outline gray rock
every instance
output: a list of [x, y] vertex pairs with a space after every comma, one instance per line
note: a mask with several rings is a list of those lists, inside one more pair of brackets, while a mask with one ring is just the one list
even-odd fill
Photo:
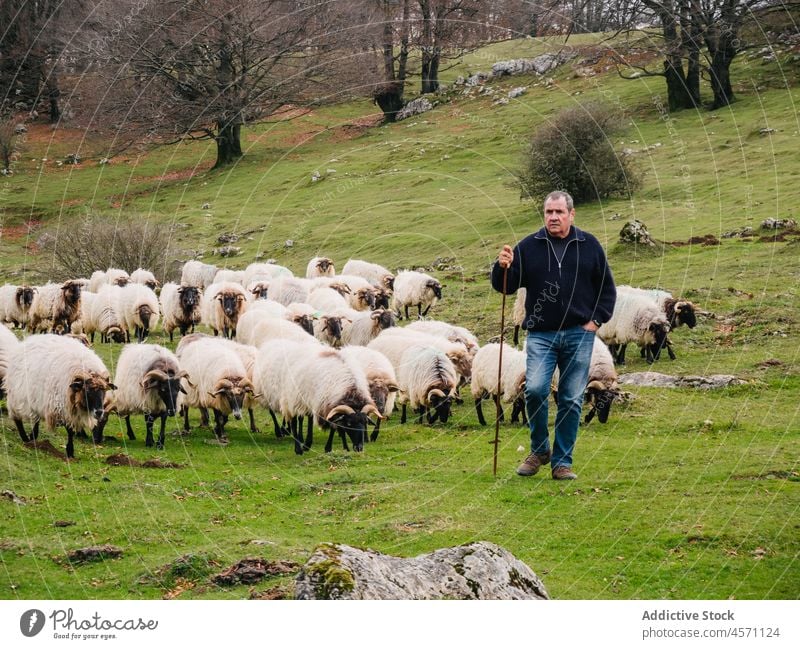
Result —
[[400, 558], [338, 544], [320, 544], [296, 578], [295, 595], [297, 599], [404, 600], [457, 599], [550, 599], [542, 582], [532, 570], [506, 550], [489, 542], [481, 541], [451, 548], [446, 548], [412, 558]]
[[746, 384], [746, 382], [732, 375], [688, 376], [673, 376], [649, 371], [624, 374], [619, 376], [618, 383], [624, 385], [633, 385], [644, 387], [677, 388], [687, 387], [708, 390]]
[[516, 87], [508, 92], [508, 98], [511, 99], [518, 97], [522, 95], [527, 91], [527, 87]]
[[239, 235], [232, 233], [226, 234], [220, 234], [217, 239], [218, 243], [226, 244], [234, 243], [240, 239]]
[[27, 133], [28, 129], [27, 128], [24, 124], [20, 123], [19, 123], [15, 125], [14, 129], [14, 133], [17, 134], [22, 134]]
[[400, 121], [409, 117], [423, 113], [431, 110], [433, 106], [427, 97], [419, 97], [407, 103], [396, 115], [396, 120]]
[[476, 86], [481, 84], [489, 78], [489, 74], [485, 72], [480, 71], [467, 78], [465, 84], [468, 86]]
[[793, 228], [797, 226], [797, 222], [793, 219], [776, 219], [768, 218], [761, 222], [760, 228], [765, 229], [778, 229]]
[[241, 248], [234, 246], [222, 246], [224, 247], [214, 249], [214, 253], [222, 257], [232, 257], [241, 254]]
[[631, 243], [650, 246], [652, 247], [656, 245], [654, 240], [651, 237], [644, 223], [635, 219], [626, 223], [620, 232], [620, 243]]

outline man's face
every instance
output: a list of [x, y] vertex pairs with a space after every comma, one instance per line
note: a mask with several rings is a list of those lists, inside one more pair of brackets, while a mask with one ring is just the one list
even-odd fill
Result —
[[568, 211], [565, 198], [561, 197], [555, 199], [551, 199], [546, 202], [544, 208], [544, 212], [545, 226], [549, 234], [554, 237], [563, 238], [568, 235], [570, 228], [574, 221], [575, 212], [574, 209]]

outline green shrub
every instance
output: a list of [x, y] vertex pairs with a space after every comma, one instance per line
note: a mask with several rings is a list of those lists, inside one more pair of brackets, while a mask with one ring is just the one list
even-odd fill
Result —
[[550, 191], [559, 190], [569, 192], [576, 203], [583, 203], [613, 196], [627, 196], [640, 185], [638, 174], [631, 167], [630, 156], [616, 153], [611, 142], [624, 128], [623, 116], [609, 106], [599, 103], [588, 103], [578, 107], [562, 110], [553, 120], [542, 126], [536, 131], [524, 156], [523, 168], [519, 175], [523, 198], [543, 199]]

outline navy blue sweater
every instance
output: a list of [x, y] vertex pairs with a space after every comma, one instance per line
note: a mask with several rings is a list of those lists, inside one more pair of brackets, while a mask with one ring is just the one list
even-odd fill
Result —
[[[520, 286], [527, 289], [524, 329], [536, 331], [549, 331], [562, 330], [596, 320], [602, 323], [610, 320], [616, 299], [615, 283], [604, 252], [596, 237], [573, 226], [561, 246], [556, 246], [544, 227], [520, 241], [514, 249], [514, 259], [508, 270], [507, 293], [514, 294]], [[490, 277], [494, 290], [503, 291], [503, 269], [495, 261]]]

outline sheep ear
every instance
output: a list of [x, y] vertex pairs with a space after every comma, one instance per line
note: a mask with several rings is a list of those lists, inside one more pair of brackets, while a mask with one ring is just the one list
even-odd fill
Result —
[[398, 384], [394, 383], [391, 383], [387, 384], [387, 389], [391, 392], [398, 392], [400, 388]]

